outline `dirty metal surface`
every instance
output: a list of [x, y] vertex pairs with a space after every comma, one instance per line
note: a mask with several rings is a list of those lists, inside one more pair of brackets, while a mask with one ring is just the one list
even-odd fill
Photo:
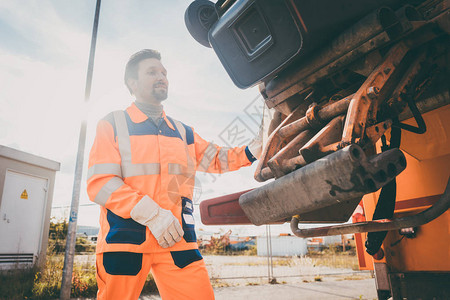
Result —
[[[307, 213], [351, 199], [361, 198], [365, 194], [375, 191], [385, 185], [406, 168], [406, 161], [402, 152], [398, 149], [393, 149], [374, 156], [369, 159], [358, 145], [351, 145], [303, 167], [274, 181], [240, 196], [239, 202], [242, 209], [253, 224], [260, 225], [287, 218], [294, 215]], [[347, 207], [346, 210], [353, 211], [355, 207]]]

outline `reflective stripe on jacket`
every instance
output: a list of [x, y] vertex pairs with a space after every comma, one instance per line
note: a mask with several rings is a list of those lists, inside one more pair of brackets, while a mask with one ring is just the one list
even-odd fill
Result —
[[[241, 167], [250, 165], [255, 160], [246, 147], [226, 148], [207, 142], [194, 132], [192, 128], [163, 114], [161, 122], [157, 125], [133, 104], [124, 111], [112, 112], [98, 123], [96, 136], [89, 157], [87, 189], [90, 200], [101, 206], [100, 219], [100, 230], [97, 243], [97, 253], [113, 251], [123, 251], [147, 253], [151, 252], [184, 250], [197, 248], [192, 214], [193, 210], [192, 198], [196, 171], [219, 173], [236, 170]], [[148, 228], [131, 219], [130, 212], [146, 194], [163, 208], [170, 210], [179, 220], [185, 232], [184, 239], [171, 248], [165, 249], [160, 247]]]

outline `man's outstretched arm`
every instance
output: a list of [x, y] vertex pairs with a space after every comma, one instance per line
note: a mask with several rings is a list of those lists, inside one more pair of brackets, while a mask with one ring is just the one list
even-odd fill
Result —
[[230, 171], [238, 170], [239, 168], [251, 165], [254, 161], [258, 159], [262, 151], [262, 127], [261, 125], [258, 135], [246, 146], [236, 147], [232, 148], [226, 147], [221, 147], [213, 143], [203, 140], [198, 134], [194, 133], [195, 150], [197, 163], [197, 170], [210, 173], [222, 173]]

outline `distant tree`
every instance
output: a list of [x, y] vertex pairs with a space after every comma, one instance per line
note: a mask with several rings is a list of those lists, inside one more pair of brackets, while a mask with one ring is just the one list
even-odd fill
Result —
[[76, 240], [75, 251], [76, 252], [95, 252], [95, 246], [91, 243], [89, 242], [87, 237], [85, 236], [77, 236]]
[[66, 237], [67, 237], [68, 229], [68, 222], [65, 220], [57, 220], [53, 217], [50, 221], [49, 236], [49, 251], [53, 253], [61, 253], [65, 251]]
[[[57, 254], [65, 252], [66, 241], [68, 230], [68, 222], [65, 220], [59, 220], [52, 218], [50, 222], [48, 251], [53, 254]], [[94, 245], [88, 241], [87, 237], [81, 236], [77, 236], [75, 248], [75, 252], [95, 252], [95, 245]]]

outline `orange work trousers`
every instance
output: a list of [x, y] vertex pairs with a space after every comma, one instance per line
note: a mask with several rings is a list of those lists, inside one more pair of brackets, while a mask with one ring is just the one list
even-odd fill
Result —
[[162, 300], [168, 300], [175, 299], [180, 300], [185, 299], [208, 300], [214, 299], [214, 295], [204, 261], [197, 250], [153, 253], [109, 252], [97, 254], [97, 280], [98, 288], [97, 299], [101, 300], [105, 299], [110, 300], [116, 299], [125, 300], [135, 300], [139, 298], [148, 274], [151, 272], [155, 281]]

